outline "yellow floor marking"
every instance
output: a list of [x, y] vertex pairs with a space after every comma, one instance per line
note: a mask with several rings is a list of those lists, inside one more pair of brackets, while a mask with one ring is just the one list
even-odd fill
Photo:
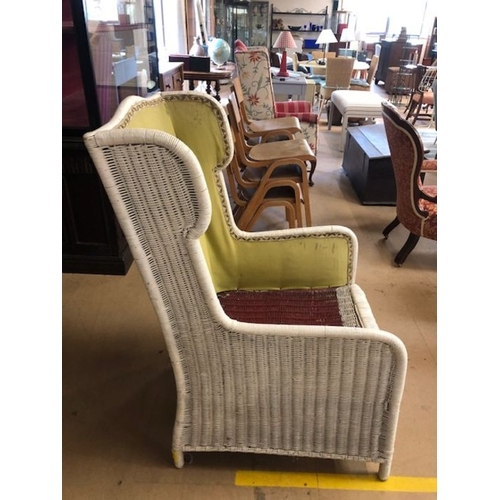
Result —
[[283, 472], [248, 471], [236, 471], [235, 486], [257, 486], [291, 488], [305, 488], [369, 491], [404, 492], [425, 492], [432, 493], [437, 492], [437, 479], [430, 477], [412, 477], [392, 476], [386, 481], [380, 481], [376, 474], [362, 475], [334, 474], [301, 473]]

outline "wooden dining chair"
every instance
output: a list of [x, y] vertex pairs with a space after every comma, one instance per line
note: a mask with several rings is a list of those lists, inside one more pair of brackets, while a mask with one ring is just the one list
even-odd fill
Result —
[[230, 126], [233, 134], [235, 147], [235, 155], [244, 179], [249, 182], [251, 187], [258, 188], [261, 183], [267, 180], [286, 179], [294, 182], [300, 187], [305, 214], [305, 226], [312, 226], [308, 175], [306, 161], [315, 165], [316, 157], [305, 139], [295, 139], [263, 143], [250, 147], [246, 144], [235, 96], [232, 92], [229, 96], [227, 108]]
[[320, 84], [320, 111], [326, 106], [327, 114], [327, 120], [331, 110], [330, 99], [333, 91], [338, 90], [348, 90], [350, 87], [350, 83], [352, 75], [355, 59], [347, 57], [338, 57], [334, 58], [328, 58], [326, 61], [326, 70], [325, 81]]
[[236, 73], [240, 79], [242, 89], [245, 96], [245, 105], [248, 116], [255, 120], [294, 116], [300, 120], [301, 132], [297, 135], [306, 139], [313, 151], [317, 151], [318, 135], [318, 125], [319, 115], [313, 111], [313, 104], [311, 100], [276, 101], [274, 94], [269, 52], [265, 47], [250, 48], [246, 51], [234, 51]]
[[432, 85], [437, 76], [437, 66], [433, 66], [417, 65], [414, 78], [414, 85], [409, 100], [408, 104], [405, 110], [407, 120], [411, 120], [414, 125], [417, 120], [433, 120], [434, 94], [432, 90]]
[[253, 182], [247, 181], [243, 176], [235, 154], [226, 170], [226, 178], [233, 205], [233, 216], [238, 227], [243, 230], [250, 231], [266, 209], [277, 207], [284, 207], [286, 219], [290, 228], [303, 227], [302, 210], [302, 199], [299, 187], [295, 181], [284, 178], [270, 179], [269, 174], [255, 187]]
[[371, 60], [366, 79], [351, 78], [350, 83], [350, 90], [359, 90], [370, 91], [374, 77], [378, 67], [379, 60], [379, 56], [374, 55]]
[[246, 110], [244, 101], [245, 97], [241, 87], [241, 81], [237, 75], [232, 79], [231, 92], [235, 93], [241, 117], [245, 135], [249, 140], [266, 141], [271, 138], [294, 138], [295, 134], [299, 133], [301, 130], [300, 120], [295, 116], [287, 116], [263, 119], [254, 119], [250, 118]]

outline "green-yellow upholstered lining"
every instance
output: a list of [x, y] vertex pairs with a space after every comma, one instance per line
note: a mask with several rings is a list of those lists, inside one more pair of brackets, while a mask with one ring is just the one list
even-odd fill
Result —
[[346, 285], [348, 281], [348, 268], [349, 250], [347, 241], [341, 237], [321, 237], [320, 231], [318, 237], [259, 240], [248, 240], [236, 237], [227, 220], [217, 185], [216, 167], [225, 164], [226, 147], [218, 118], [212, 108], [196, 101], [182, 100], [165, 100], [161, 105], [141, 108], [127, 126], [131, 127], [159, 129], [175, 135], [189, 147], [197, 157], [204, 171], [212, 203], [212, 218], [208, 229], [201, 239], [201, 243], [216, 291], [233, 290], [304, 288]]
[[144, 108], [133, 114], [127, 125], [127, 128], [142, 128], [160, 130], [176, 136], [176, 133], [170, 116], [164, 108], [162, 111], [163, 104], [157, 106]]

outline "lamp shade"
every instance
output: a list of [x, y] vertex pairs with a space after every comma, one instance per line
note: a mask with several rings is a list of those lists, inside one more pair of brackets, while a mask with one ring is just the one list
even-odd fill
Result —
[[279, 48], [283, 49], [290, 48], [295, 48], [297, 47], [292, 35], [290, 31], [286, 30], [281, 32], [273, 46], [273, 48]]
[[350, 42], [356, 40], [355, 33], [353, 29], [348, 27], [343, 29], [341, 35], [340, 42]]
[[335, 35], [331, 29], [323, 29], [320, 34], [316, 41], [317, 45], [324, 44], [333, 43], [337, 43], [338, 41]]
[[367, 37], [366, 33], [363, 31], [359, 30], [355, 32], [355, 39], [359, 41], [365, 41]]

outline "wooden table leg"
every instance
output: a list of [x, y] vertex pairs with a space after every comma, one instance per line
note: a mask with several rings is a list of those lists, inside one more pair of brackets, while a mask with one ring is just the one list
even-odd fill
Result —
[[217, 80], [215, 82], [215, 97], [219, 102], [221, 99], [219, 93], [221, 86], [220, 87], [220, 82], [221, 81]]

